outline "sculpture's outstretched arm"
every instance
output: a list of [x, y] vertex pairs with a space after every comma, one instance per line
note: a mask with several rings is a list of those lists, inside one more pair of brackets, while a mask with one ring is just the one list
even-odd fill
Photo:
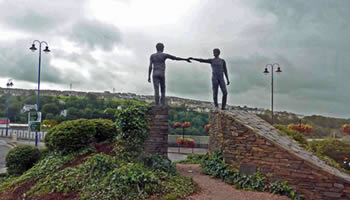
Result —
[[190, 59], [189, 58], [185, 58], [177, 57], [169, 54], [168, 53], [166, 58], [168, 58], [172, 60], [182, 61], [186, 61], [190, 63], [191, 63]]
[[211, 63], [212, 60], [211, 59], [207, 59], [195, 58], [191, 57], [188, 59], [197, 61], [199, 62], [212, 64]]

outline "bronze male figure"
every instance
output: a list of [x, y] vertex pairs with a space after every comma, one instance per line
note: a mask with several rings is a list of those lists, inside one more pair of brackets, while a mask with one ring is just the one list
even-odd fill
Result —
[[[165, 64], [166, 59], [168, 59], [180, 61], [184, 61], [191, 62], [188, 57], [187, 59], [174, 56], [169, 54], [163, 53], [164, 49], [164, 45], [161, 43], [157, 43], [156, 47], [157, 53], [155, 53], [150, 56], [150, 61], [148, 77], [148, 82], [152, 83], [151, 82], [151, 74], [153, 70], [153, 76], [152, 76], [154, 88], [155, 98], [155, 104], [159, 106], [159, 100], [160, 100], [161, 105], [165, 105], [166, 104], [165, 99]], [[161, 98], [159, 99], [159, 89], [160, 87], [161, 93]]]
[[220, 53], [220, 49], [216, 48], [213, 51], [214, 58], [208, 59], [194, 58], [190, 57], [191, 60], [195, 60], [200, 62], [205, 63], [211, 64], [212, 72], [212, 87], [214, 104], [217, 109], [218, 107], [218, 102], [217, 98], [218, 94], [218, 88], [220, 85], [220, 88], [222, 92], [222, 110], [226, 110], [227, 94], [228, 94], [224, 79], [224, 74], [225, 76], [227, 81], [227, 85], [231, 84], [230, 83], [228, 76], [228, 74], [225, 60], [219, 57]]

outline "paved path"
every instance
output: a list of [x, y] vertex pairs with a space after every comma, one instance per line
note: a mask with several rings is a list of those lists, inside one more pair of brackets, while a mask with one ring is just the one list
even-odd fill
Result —
[[234, 188], [234, 187], [230, 185], [225, 183], [219, 179], [213, 179], [206, 175], [201, 174], [201, 169], [199, 165], [187, 164], [177, 164], [177, 169], [182, 175], [192, 177], [194, 181], [198, 184], [201, 190], [197, 193], [185, 199], [188, 200], [290, 200], [289, 198], [284, 196], [274, 195], [270, 193], [264, 192], [257, 192], [238, 190]]

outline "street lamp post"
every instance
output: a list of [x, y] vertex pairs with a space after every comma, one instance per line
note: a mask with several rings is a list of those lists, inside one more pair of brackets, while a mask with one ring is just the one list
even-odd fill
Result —
[[[44, 50], [42, 50], [46, 53], [49, 53], [50, 51], [48, 45], [49, 44], [45, 41], [34, 40], [31, 47], [29, 49], [33, 51], [33, 52], [37, 50], [36, 46], [35, 48], [35, 43], [38, 43], [39, 45], [39, 61], [38, 78], [38, 87], [37, 104], [37, 112], [39, 112], [40, 94], [40, 81], [41, 63], [41, 50], [42, 44], [45, 44], [46, 46]], [[36, 130], [35, 135], [35, 146], [38, 146], [38, 134]]]
[[6, 129], [6, 136], [8, 136], [8, 132], [9, 118], [9, 112], [10, 108], [9, 110], [10, 104], [10, 87], [14, 86], [13, 85], [13, 83], [11, 79], [9, 79], [6, 85], [8, 90], [8, 94], [7, 107], [7, 114]]
[[274, 102], [274, 75], [273, 77], [274, 73], [274, 67], [276, 64], [277, 68], [276, 72], [278, 73], [282, 72], [280, 67], [278, 63], [273, 63], [275, 64], [267, 64], [265, 65], [265, 69], [264, 74], [268, 74], [269, 73], [268, 66], [272, 67], [271, 68], [271, 111], [272, 125], [274, 122], [274, 106], [273, 108]]

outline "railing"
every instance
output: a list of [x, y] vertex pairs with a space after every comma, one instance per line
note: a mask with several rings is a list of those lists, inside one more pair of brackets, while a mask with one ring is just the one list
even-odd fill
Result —
[[[30, 140], [35, 140], [35, 132], [29, 132], [28, 130], [24, 129], [8, 129], [8, 135], [6, 136], [6, 129], [2, 128], [0, 130], [0, 137], [5, 137], [11, 138], [16, 135], [17, 139]], [[42, 131], [38, 132], [38, 137], [39, 141], [44, 141], [45, 136], [47, 132], [48, 131]]]
[[[208, 148], [208, 144], [209, 136], [199, 136], [185, 135], [185, 138], [191, 138], [193, 139], [195, 143], [195, 147], [198, 148]], [[182, 137], [182, 135], [168, 135], [168, 146], [171, 147], [178, 147], [180, 146], [176, 143], [176, 139], [180, 137]]]

